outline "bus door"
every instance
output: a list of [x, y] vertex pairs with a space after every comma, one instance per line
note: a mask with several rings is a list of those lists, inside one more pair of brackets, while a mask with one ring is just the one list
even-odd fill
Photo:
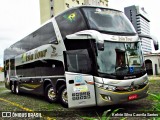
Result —
[[65, 67], [66, 71], [65, 73], [67, 89], [68, 99], [68, 107], [71, 108], [87, 107], [91, 106], [95, 106], [96, 104], [95, 92], [94, 79], [91, 73], [92, 70], [91, 65], [91, 61], [89, 57], [87, 49], [82, 49], [78, 50], [72, 50], [65, 52], [64, 56], [65, 60]]

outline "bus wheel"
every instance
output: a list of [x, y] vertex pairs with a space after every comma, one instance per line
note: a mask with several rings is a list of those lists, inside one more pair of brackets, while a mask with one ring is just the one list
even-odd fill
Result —
[[57, 101], [57, 96], [53, 87], [50, 83], [48, 86], [47, 84], [47, 87], [45, 89], [45, 97], [48, 102], [52, 103]]
[[60, 87], [58, 93], [59, 98], [60, 102], [63, 107], [68, 108], [68, 101], [67, 90], [65, 85], [64, 85]]
[[11, 92], [14, 93], [15, 93], [15, 86], [13, 82], [11, 85]]

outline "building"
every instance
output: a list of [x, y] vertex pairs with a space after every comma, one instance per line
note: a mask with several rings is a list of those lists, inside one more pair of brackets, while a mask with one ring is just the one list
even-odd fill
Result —
[[[143, 9], [145, 8], [141, 7], [133, 5], [133, 6], [126, 7], [125, 6], [124, 11], [126, 15], [133, 25], [138, 34], [149, 35], [150, 35], [150, 23], [148, 22], [150, 22], [147, 12]], [[143, 38], [142, 41], [142, 49], [144, 54], [151, 53], [152, 51], [152, 40], [147, 38]]]
[[60, 13], [65, 10], [72, 7], [80, 5], [91, 5], [104, 6], [108, 6], [108, 0], [39, 0], [40, 6], [40, 16], [41, 24], [48, 20], [49, 19], [53, 17], [59, 13]]
[[145, 60], [145, 64], [148, 75], [156, 75], [160, 74], [160, 53], [153, 53], [151, 54], [145, 54], [144, 56]]

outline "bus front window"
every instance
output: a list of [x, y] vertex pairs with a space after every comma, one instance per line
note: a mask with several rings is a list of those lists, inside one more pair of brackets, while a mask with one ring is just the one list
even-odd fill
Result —
[[124, 14], [123, 12], [118, 11], [110, 9], [104, 8], [96, 8], [92, 7], [94, 8], [82, 8], [83, 11], [88, 21], [90, 29], [104, 32], [108, 32], [117, 33], [115, 34], [120, 33], [129, 33], [134, 34], [136, 33], [133, 27], [127, 18]]
[[98, 50], [97, 48], [98, 54], [97, 58], [98, 66], [98, 72], [101, 77], [112, 77], [116, 78], [118, 76], [123, 76], [136, 75], [141, 73], [141, 74], [145, 72], [145, 70], [143, 64], [143, 60], [142, 53], [140, 47], [140, 42], [128, 43], [117, 42], [113, 42], [105, 41], [104, 44], [104, 50]]

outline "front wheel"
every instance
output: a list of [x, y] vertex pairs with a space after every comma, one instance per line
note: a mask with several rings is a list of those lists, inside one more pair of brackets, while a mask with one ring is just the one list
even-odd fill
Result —
[[65, 85], [64, 85], [60, 87], [58, 92], [59, 100], [62, 106], [66, 108], [68, 108], [68, 101], [67, 90]]
[[52, 103], [57, 101], [57, 96], [53, 87], [50, 83], [49, 85], [46, 86], [45, 91], [45, 97], [48, 102]]

